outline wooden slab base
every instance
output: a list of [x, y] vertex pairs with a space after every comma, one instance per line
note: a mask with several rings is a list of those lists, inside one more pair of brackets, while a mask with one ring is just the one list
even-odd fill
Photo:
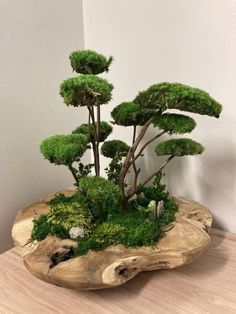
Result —
[[131, 279], [142, 271], [149, 271], [161, 269], [171, 269], [191, 262], [200, 256], [206, 249], [210, 242], [210, 238], [208, 233], [212, 223], [212, 217], [210, 211], [204, 206], [196, 202], [182, 198], [174, 198], [179, 206], [179, 210], [176, 215], [176, 220], [170, 230], [166, 232], [162, 238], [152, 247], [127, 248], [122, 245], [110, 246], [103, 251], [89, 251], [87, 255], [70, 259], [60, 263], [53, 267], [51, 257], [57, 252], [62, 252], [76, 246], [76, 241], [70, 240], [63, 240], [50, 236], [38, 243], [29, 243], [31, 233], [33, 225], [32, 221], [36, 214], [41, 214], [49, 212], [50, 208], [45, 202], [53, 198], [55, 194], [62, 193], [68, 196], [73, 195], [73, 188], [49, 194], [40, 201], [42, 202], [35, 203], [19, 211], [14, 223], [12, 231], [12, 237], [16, 247], [23, 259], [25, 265], [30, 272], [40, 279], [56, 285], [71, 288], [85, 290], [114, 287], [122, 284]]

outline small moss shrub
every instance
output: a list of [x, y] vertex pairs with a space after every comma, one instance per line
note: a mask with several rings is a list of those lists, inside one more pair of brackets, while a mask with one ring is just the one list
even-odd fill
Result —
[[80, 182], [77, 195], [81, 202], [87, 205], [89, 209], [93, 216], [94, 220], [98, 220], [105, 221], [109, 215], [116, 213], [121, 211], [122, 201], [122, 196], [120, 188], [112, 182], [101, 177], [93, 177], [89, 176], [81, 179]]
[[61, 84], [60, 89], [60, 94], [63, 98], [65, 104], [69, 106], [69, 105], [77, 107], [80, 106], [85, 106], [93, 104], [95, 105], [108, 103], [111, 99], [112, 95], [111, 94], [113, 88], [112, 84], [108, 83], [108, 81], [102, 78], [90, 74], [86, 74], [76, 77], [70, 78], [66, 80]]
[[111, 57], [107, 58], [103, 56], [103, 55], [91, 50], [83, 50], [79, 51], [76, 51], [71, 53], [69, 57], [73, 70], [77, 72], [77, 73], [86, 74], [95, 74], [93, 75], [99, 74], [105, 71], [107, 72], [109, 69], [109, 67], [112, 62], [113, 58]]

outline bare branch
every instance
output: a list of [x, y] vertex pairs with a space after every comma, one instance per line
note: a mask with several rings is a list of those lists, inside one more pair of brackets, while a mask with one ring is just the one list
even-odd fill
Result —
[[121, 172], [119, 178], [119, 183], [123, 190], [124, 186], [124, 180], [130, 166], [130, 161], [134, 154], [138, 146], [152, 122], [152, 118], [150, 118], [143, 126], [138, 136], [131, 147], [130, 148], [128, 152], [125, 160], [122, 166]]
[[97, 136], [96, 151], [97, 157], [97, 176], [101, 175], [100, 174], [100, 161], [99, 148], [100, 132], [100, 106], [101, 105], [97, 104], [97, 123], [96, 127], [98, 128], [96, 128]]
[[162, 132], [158, 134], [144, 144], [143, 146], [134, 158], [131, 160], [130, 165], [134, 163], [138, 157], [139, 158], [142, 154], [142, 153], [147, 146], [155, 140], [160, 137], [165, 133], [167, 132], [163, 131]]
[[68, 167], [72, 174], [76, 182], [77, 185], [78, 181], [76, 173], [76, 169], [71, 165], [68, 166]]
[[144, 186], [158, 173], [174, 158], [174, 155], [171, 155], [155, 172], [151, 175], [141, 184], [134, 189], [131, 193], [126, 196], [127, 199], [129, 199], [134, 195], [136, 194], [138, 190]]
[[[134, 182], [133, 184], [134, 190], [137, 186], [138, 182], [138, 178], [141, 170], [140, 167], [138, 170], [135, 162], [131, 163], [133, 164], [134, 178]], [[137, 130], [136, 124], [133, 129], [133, 137], [132, 144], [134, 144], [136, 137], [136, 128]]]

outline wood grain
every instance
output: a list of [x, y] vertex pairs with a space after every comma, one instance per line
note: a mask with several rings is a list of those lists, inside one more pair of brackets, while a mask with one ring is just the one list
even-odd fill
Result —
[[[30, 272], [40, 279], [59, 286], [84, 290], [108, 288], [120, 285], [133, 278], [142, 271], [150, 271], [160, 269], [170, 269], [190, 263], [201, 255], [206, 249], [210, 242], [210, 238], [208, 234], [212, 221], [212, 217], [209, 210], [204, 206], [194, 201], [181, 198], [175, 198], [176, 203], [180, 206], [176, 216], [176, 220], [160, 240], [156, 242], [156, 245], [151, 247], [127, 248], [121, 245], [110, 246], [101, 252], [90, 251], [84, 256], [71, 259], [60, 263], [52, 268], [52, 255], [64, 252], [71, 248], [76, 246], [76, 241], [68, 240], [63, 240], [50, 236], [37, 244], [28, 244], [33, 224], [32, 221], [36, 214], [46, 213], [50, 210], [49, 206], [45, 203], [45, 199], [41, 202], [35, 203], [19, 211], [14, 223], [12, 231], [12, 236], [16, 247], [23, 258], [24, 264]], [[56, 194], [54, 193], [46, 196], [47, 201]], [[65, 190], [59, 192], [68, 195], [71, 191]]]
[[236, 240], [236, 235], [220, 231], [214, 229], [211, 233], [212, 242], [205, 254], [194, 263], [172, 270], [165, 270], [142, 273], [130, 281], [121, 286], [110, 289], [91, 291], [77, 291], [49, 285], [31, 275], [25, 268], [21, 258], [14, 249], [0, 255], [0, 313], [36, 314], [61, 313], [68, 314], [73, 313], [86, 314], [90, 313], [103, 314], [113, 313], [120, 314], [147, 314], [190, 313], [198, 314], [202, 313], [227, 314], [236, 313], [236, 254], [235, 250]]

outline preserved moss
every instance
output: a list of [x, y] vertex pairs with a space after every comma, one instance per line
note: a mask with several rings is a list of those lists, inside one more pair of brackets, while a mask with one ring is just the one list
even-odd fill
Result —
[[113, 86], [106, 80], [102, 78], [92, 75], [86, 74], [88, 75], [83, 75], [65, 80], [60, 87], [60, 94], [63, 98], [66, 105], [70, 105], [75, 107], [82, 106], [106, 104], [111, 100]]
[[184, 138], [180, 139], [173, 139], [165, 141], [162, 142], [157, 145], [155, 151], [158, 156], [170, 155], [177, 156], [193, 155], [200, 154], [204, 151], [204, 147], [199, 143], [190, 139]]
[[154, 84], [146, 90], [139, 93], [133, 101], [138, 104], [143, 108], [155, 109], [159, 109], [163, 111], [167, 109], [176, 109], [196, 113], [203, 115], [207, 115], [212, 116], [218, 118], [222, 110], [222, 106], [206, 92], [200, 89], [192, 87], [179, 83], [172, 83], [164, 82], [162, 83]]
[[75, 51], [71, 53], [69, 57], [73, 70], [77, 72], [77, 73], [88, 74], [94, 74], [94, 75], [102, 73], [109, 70], [109, 67], [112, 62], [113, 58], [111, 57], [107, 58], [101, 54], [91, 50], [81, 50], [79, 51]]
[[177, 114], [165, 113], [160, 115], [156, 115], [153, 119], [153, 125], [158, 127], [166, 132], [170, 134], [182, 134], [190, 132], [196, 127], [196, 122], [192, 118], [185, 115]]
[[82, 157], [87, 148], [88, 140], [88, 136], [83, 134], [73, 134], [71, 135], [58, 135], [52, 136], [46, 139], [42, 142], [40, 146], [40, 150], [44, 157], [52, 163], [59, 165], [71, 165], [75, 161]]
[[[88, 135], [89, 139], [89, 142], [92, 142], [94, 138], [95, 134], [95, 131], [93, 125], [86, 124], [82, 124], [71, 133], [76, 134], [83, 134]], [[99, 142], [104, 142], [107, 137], [111, 134], [112, 130], [113, 129], [111, 125], [105, 121], [101, 121], [100, 123]]]

